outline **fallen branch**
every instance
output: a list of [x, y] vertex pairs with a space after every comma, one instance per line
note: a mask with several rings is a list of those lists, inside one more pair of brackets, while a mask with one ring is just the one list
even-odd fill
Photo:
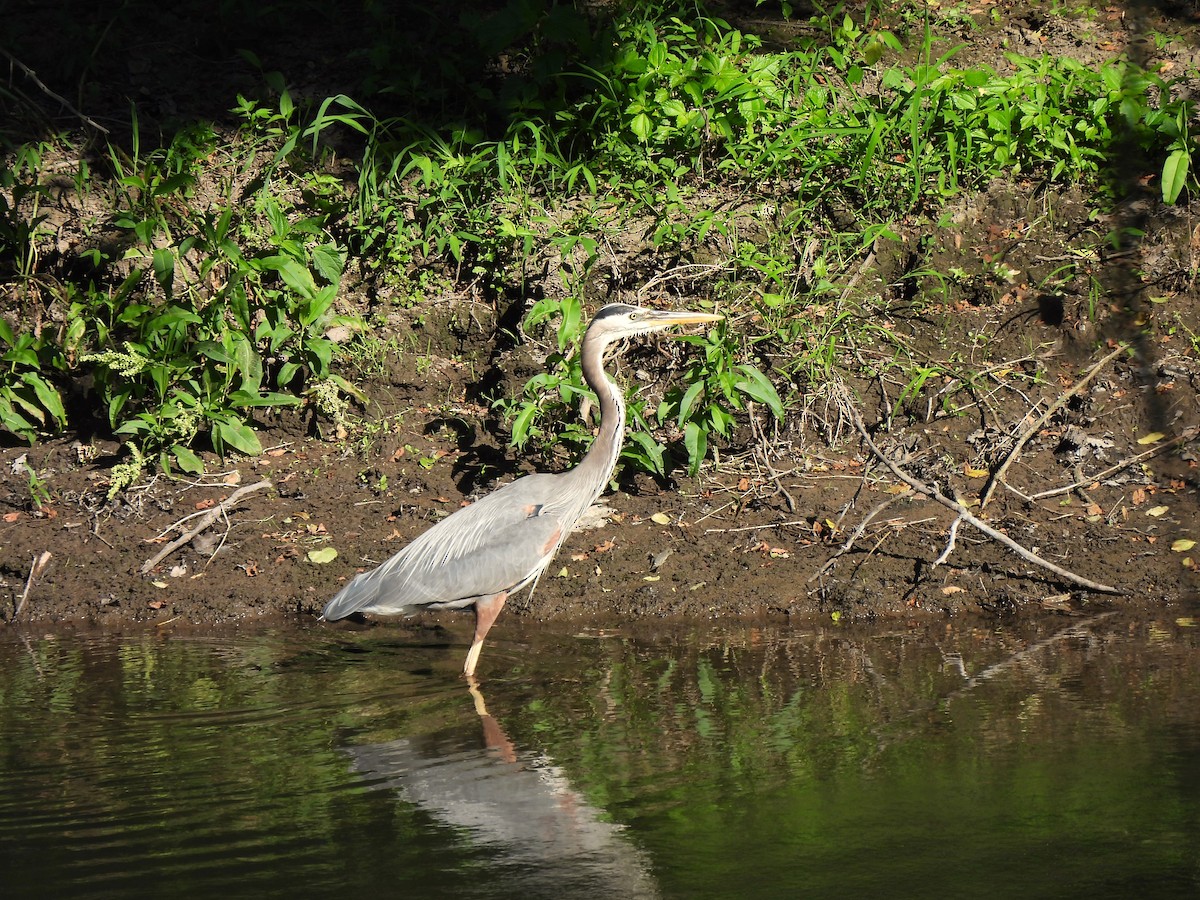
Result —
[[915, 490], [953, 511], [961, 519], [986, 535], [999, 542], [1027, 561], [1047, 570], [1067, 581], [1096, 592], [1113, 594], [1122, 593], [1117, 588], [1085, 578], [1047, 561], [981, 520], [960, 503], [945, 496], [936, 487], [924, 483], [906, 473], [888, 458], [872, 440], [856, 408], [851, 404], [849, 408], [855, 427], [874, 456], [886, 466], [895, 476]]
[[819, 578], [832, 568], [838, 559], [850, 550], [871, 522], [875, 518], [896, 500], [896, 497], [890, 497], [879, 504], [867, 514], [852, 533], [833, 556], [828, 559], [821, 568], [808, 579], [809, 583]]
[[980, 506], [981, 512], [988, 505], [997, 484], [1001, 482], [1008, 469], [1019, 455], [1025, 443], [1040, 431], [1054, 413], [1085, 388], [1107, 364], [1122, 353], [1128, 350], [1128, 344], [1122, 344], [1099, 361], [1078, 381], [1066, 392], [1060, 395], [1050, 407], [1019, 437], [1010, 453], [990, 477], [981, 496]]
[[42, 82], [34, 71], [6, 50], [0, 48], [0, 53], [9, 60], [10, 65], [14, 66], [22, 71], [43, 93], [59, 103], [73, 114], [91, 126], [104, 134], [108, 134], [109, 130], [78, 110], [66, 99], [49, 88]]
[[947, 561], [955, 548], [957, 533], [963, 518], [958, 515], [951, 525], [949, 531], [946, 545], [939, 557], [932, 563], [931, 568], [935, 568]]
[[[1197, 429], [1189, 429], [1182, 434], [1152, 448], [1125, 459], [1084, 480], [1078, 480], [1071, 484], [1034, 494], [1027, 497], [1021, 496], [1028, 501], [1035, 501], [1067, 493], [1103, 479], [1142, 460], [1174, 447], [1197, 436]], [[1016, 490], [1005, 484], [1011, 490]]]
[[[206, 529], [220, 516], [235, 505], [242, 497], [252, 492], [273, 486], [268, 478], [256, 483], [239, 488], [229, 497], [207, 512], [196, 526], [169, 544], [142, 566], [140, 574], [146, 575], [165, 558], [179, 548], [187, 544]], [[189, 516], [180, 521], [185, 521], [193, 516]]]
[[10, 624], [16, 621], [24, 607], [34, 583], [44, 572], [53, 556], [49, 551], [43, 551], [42, 553], [34, 557], [24, 590], [13, 614]]

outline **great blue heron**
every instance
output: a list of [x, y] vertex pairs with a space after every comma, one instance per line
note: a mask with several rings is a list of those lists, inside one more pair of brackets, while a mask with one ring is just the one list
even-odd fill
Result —
[[595, 441], [578, 466], [562, 474], [532, 474], [515, 480], [437, 523], [373, 571], [358, 575], [324, 607], [323, 618], [334, 621], [357, 612], [408, 616], [421, 610], [474, 607], [476, 619], [474, 638], [465, 661], [464, 675], [473, 676], [484, 639], [509, 595], [538, 580], [578, 520], [604, 489], [615, 467], [624, 440], [625, 406], [621, 390], [603, 371], [603, 357], [608, 346], [623, 339], [678, 325], [719, 321], [722, 316], [700, 312], [656, 310], [614, 303], [599, 310], [584, 335], [580, 359], [583, 377], [599, 399], [601, 422]]

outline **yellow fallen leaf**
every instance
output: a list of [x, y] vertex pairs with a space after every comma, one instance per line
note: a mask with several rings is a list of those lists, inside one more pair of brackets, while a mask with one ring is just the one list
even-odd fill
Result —
[[1142, 437], [1137, 440], [1137, 444], [1142, 445], [1153, 444], [1163, 439], [1164, 435], [1158, 432], [1151, 432]]
[[894, 495], [898, 495], [906, 493], [911, 489], [907, 484], [897, 484], [895, 485], [891, 485], [885, 489], [885, 493]]
[[153, 585], [161, 589], [169, 586], [166, 582], [157, 580], [150, 583], [154, 584]]
[[566, 567], [562, 567], [556, 574], [556, 577], [560, 578], [564, 578], [569, 577], [569, 572]]
[[1169, 506], [1156, 506], [1146, 511], [1146, 514], [1153, 517], [1160, 517], [1169, 511]]
[[941, 592], [944, 596], [966, 591], [963, 587], [952, 585], [947, 585], [941, 588]]
[[652, 575], [644, 576], [643, 580], [649, 582], [656, 582], [660, 580], [662, 576]]
[[1189, 539], [1178, 539], [1172, 543], [1171, 550], [1175, 552], [1186, 552], [1191, 550], [1196, 545], [1196, 541]]
[[967, 467], [965, 469], [965, 473], [968, 477], [975, 478], [980, 478], [985, 477], [990, 473], [985, 469]]
[[659, 512], [654, 514], [650, 517], [653, 522], [660, 525], [666, 525], [671, 522], [671, 518], [667, 514]]
[[330, 547], [325, 547], [308, 551], [307, 556], [308, 560], [315, 564], [326, 564], [333, 561], [338, 555], [337, 549]]
[[1197, 623], [1197, 619], [1194, 617], [1187, 616], [1185, 617], [1180, 617], [1176, 619], [1176, 625], [1182, 627], [1195, 627]]

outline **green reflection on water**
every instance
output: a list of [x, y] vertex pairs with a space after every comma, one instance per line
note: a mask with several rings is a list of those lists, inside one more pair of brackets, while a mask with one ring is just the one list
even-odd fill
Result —
[[[1170, 621], [1143, 623], [1106, 617], [1074, 625], [1059, 620], [1021, 628], [965, 623], [883, 630], [754, 628], [606, 638], [540, 632], [508, 622], [485, 657], [484, 718], [456, 673], [461, 650], [413, 629], [383, 628], [356, 634], [327, 629], [213, 637], [10, 635], [0, 645], [0, 864], [7, 896], [103, 896], [295, 893], [306, 897], [362, 890], [401, 896], [620, 896], [653, 891], [667, 897], [918, 896], [1193, 896], [1200, 887], [1200, 665], [1196, 629]], [[527, 838], [524, 820], [471, 818], [510, 804], [516, 817], [544, 815], [557, 833], [577, 828], [584, 851]]]

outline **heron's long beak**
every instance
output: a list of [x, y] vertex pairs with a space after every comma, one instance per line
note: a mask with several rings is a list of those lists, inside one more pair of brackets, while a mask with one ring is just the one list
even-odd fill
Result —
[[663, 310], [654, 312], [655, 324], [661, 326], [693, 324], [715, 322], [723, 320], [724, 316], [717, 314], [692, 311], [682, 311]]

